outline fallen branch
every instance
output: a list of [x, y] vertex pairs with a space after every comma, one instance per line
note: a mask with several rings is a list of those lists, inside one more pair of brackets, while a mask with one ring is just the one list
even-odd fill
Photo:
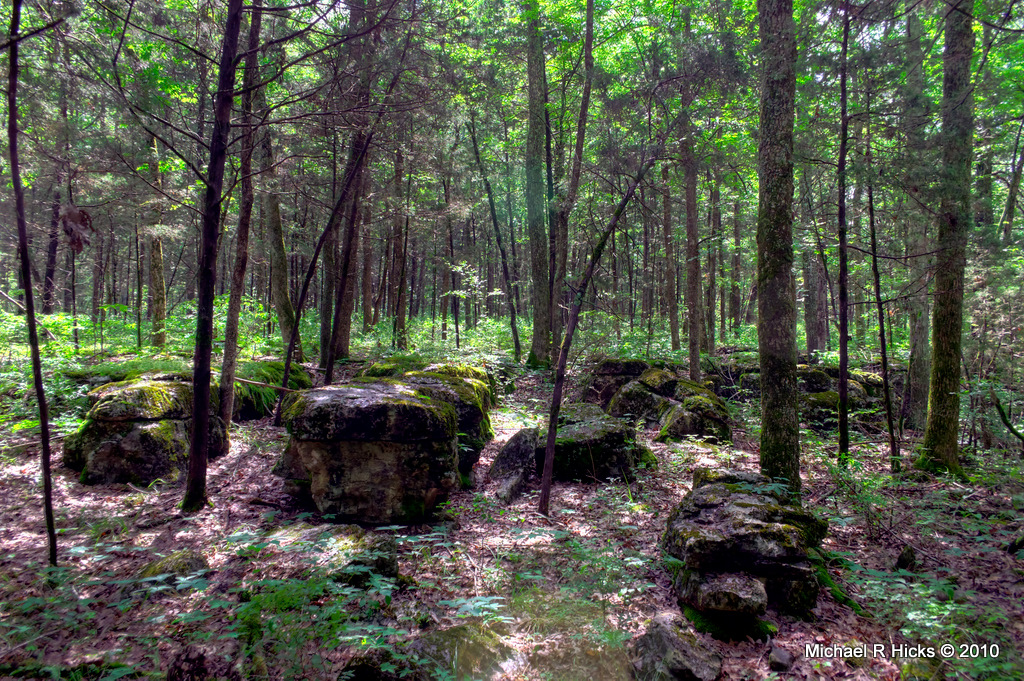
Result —
[[233, 381], [267, 388], [283, 392], [300, 392], [300, 391], [281, 386], [240, 378], [236, 376]]
[[[0, 297], [1, 297], [8, 302], [14, 305], [23, 313], [25, 312], [25, 308], [20, 302], [1, 291], [0, 292]], [[43, 330], [49, 340], [56, 340], [55, 335], [44, 326], [37, 321], [37, 326]]]

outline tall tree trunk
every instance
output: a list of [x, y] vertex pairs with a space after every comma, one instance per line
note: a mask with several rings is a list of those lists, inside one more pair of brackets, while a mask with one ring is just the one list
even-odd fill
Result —
[[[260, 174], [264, 189], [262, 204], [262, 215], [265, 227], [265, 241], [266, 255], [271, 267], [270, 287], [273, 306], [277, 316], [280, 333], [284, 344], [288, 345], [296, 320], [295, 312], [289, 293], [289, 271], [280, 204], [280, 183], [277, 176], [271, 131], [267, 129], [260, 134]], [[263, 111], [267, 108], [265, 93], [263, 87], [254, 92], [256, 108]], [[301, 337], [297, 349], [299, 361], [303, 361]]]
[[662, 166], [663, 218], [662, 222], [663, 228], [664, 247], [666, 256], [666, 273], [664, 294], [668, 311], [672, 351], [677, 353], [681, 348], [676, 277], [676, 260], [671, 208], [671, 197], [669, 179], [669, 169], [667, 164]]
[[362, 334], [367, 334], [371, 331], [372, 311], [372, 271], [373, 245], [370, 238], [371, 208], [369, 202], [364, 202], [362, 209], [363, 220], [362, 231], [362, 272], [361, 287], [362, 309]]
[[958, 0], [946, 15], [942, 114], [943, 186], [938, 219], [937, 264], [935, 271], [935, 294], [932, 334], [933, 340], [928, 414], [921, 455], [915, 464], [919, 468], [946, 470], [959, 477], [963, 476], [958, 454], [958, 440], [964, 281], [967, 242], [971, 216], [970, 166], [973, 135], [973, 99], [971, 77], [971, 62], [974, 44], [970, 4], [965, 0]]
[[527, 0], [524, 12], [527, 24], [528, 123], [525, 156], [526, 179], [527, 225], [531, 255], [533, 327], [528, 364], [532, 366], [551, 366], [551, 294], [549, 284], [549, 244], [545, 227], [544, 149], [545, 129], [544, 85], [545, 62], [538, 0]]
[[252, 176], [252, 162], [254, 138], [252, 110], [253, 90], [258, 74], [258, 46], [261, 32], [262, 12], [257, 3], [253, 8], [249, 31], [244, 73], [242, 101], [243, 117], [242, 150], [240, 162], [241, 195], [237, 228], [235, 261], [231, 279], [227, 317], [225, 324], [225, 339], [219, 389], [219, 415], [225, 424], [231, 425], [234, 408], [234, 385], [238, 354], [239, 320], [249, 253], [249, 236], [254, 198], [254, 190]]
[[58, 173], [53, 194], [53, 201], [51, 209], [51, 218], [48, 238], [47, 255], [44, 280], [42, 314], [52, 314], [55, 306], [55, 278], [57, 254], [59, 245], [61, 193], [59, 187], [60, 181], [60, 174]]
[[9, 60], [7, 97], [8, 119], [8, 145], [11, 179], [14, 191], [20, 265], [20, 272], [24, 283], [24, 303], [32, 365], [33, 381], [38, 406], [41, 443], [41, 470], [43, 482], [43, 500], [48, 549], [49, 565], [57, 567], [57, 548], [52, 497], [52, 480], [50, 466], [51, 455], [48, 408], [43, 382], [34, 304], [26, 213], [24, 193], [20, 172], [18, 141], [18, 110], [17, 93], [19, 73], [19, 29], [21, 10], [21, 0], [12, 0], [11, 17], [9, 33]]
[[849, 426], [848, 373], [849, 315], [847, 233], [847, 163], [849, 132], [847, 65], [847, 58], [850, 26], [849, 7], [844, 8], [840, 71], [840, 141], [838, 164], [838, 207], [837, 211], [839, 251], [839, 355], [838, 416], [838, 456], [841, 462], [846, 462], [849, 457]]
[[193, 378], [192, 434], [185, 494], [181, 505], [182, 511], [191, 512], [199, 510], [207, 503], [206, 486], [210, 415], [211, 365], [216, 262], [224, 173], [231, 122], [231, 110], [235, 80], [235, 59], [237, 51], [243, 4], [242, 0], [230, 0], [225, 25], [218, 75], [218, 82], [214, 111], [214, 128], [211, 136], [209, 166], [206, 179], [206, 191], [203, 204], [199, 267], [199, 293]]
[[758, 326], [762, 399], [762, 426], [760, 444], [760, 466], [763, 473], [774, 479], [785, 480], [795, 500], [801, 489], [798, 396], [796, 376], [796, 308], [792, 293], [793, 242], [792, 209], [794, 188], [793, 169], [793, 131], [795, 118], [796, 42], [791, 0], [762, 0], [758, 6], [763, 65], [760, 114], [760, 135], [758, 159], [759, 201], [757, 234], [758, 252], [757, 292], [759, 321]]
[[1012, 230], [1016, 205], [1022, 178], [1024, 174], [1024, 147], [1020, 144], [1022, 131], [1024, 131], [1024, 121], [1021, 122], [1016, 137], [1014, 155], [1016, 161], [1013, 165], [1012, 175], [1009, 183], [1007, 199], [1000, 217], [1000, 227], [1002, 231], [1003, 244], [1009, 246], [1012, 242]]
[[703, 333], [702, 326], [701, 299], [701, 277], [700, 268], [697, 199], [697, 163], [692, 136], [693, 132], [691, 126], [685, 128], [681, 151], [685, 189], [687, 249], [687, 276], [686, 303], [688, 319], [688, 340], [689, 376], [691, 380], [699, 382], [701, 378], [700, 361], [700, 350]]
[[911, 428], [922, 429], [926, 421], [930, 366], [929, 329], [928, 321], [929, 307], [928, 285], [931, 260], [926, 254], [930, 251], [927, 218], [917, 204], [929, 169], [924, 168], [925, 139], [924, 132], [928, 119], [925, 97], [924, 51], [922, 43], [923, 28], [918, 9], [910, 7], [908, 2], [907, 14], [906, 87], [904, 99], [903, 126], [906, 139], [908, 172], [904, 180], [909, 194], [906, 249], [911, 280], [908, 302], [910, 357], [901, 408], [901, 418]]
[[733, 203], [733, 248], [731, 266], [731, 285], [729, 305], [731, 322], [735, 337], [738, 336], [742, 321], [741, 316], [741, 286], [743, 279], [742, 275], [740, 207], [740, 201], [736, 198]]
[[[163, 348], [166, 343], [166, 332], [165, 327], [167, 306], [162, 239], [157, 231], [150, 235], [149, 284], [151, 331], [151, 345], [158, 348]], [[162, 193], [163, 187], [162, 175], [160, 171], [159, 141], [154, 136], [153, 142], [155, 185]], [[156, 222], [154, 226], [157, 230], [161, 229], [163, 218], [163, 210], [159, 208], [156, 212]], [[158, 205], [162, 206], [164, 198], [162, 194], [158, 199]]]

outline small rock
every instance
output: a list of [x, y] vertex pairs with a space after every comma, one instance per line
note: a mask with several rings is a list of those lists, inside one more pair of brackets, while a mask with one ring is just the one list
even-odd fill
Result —
[[773, 671], [788, 671], [796, 661], [796, 656], [784, 648], [773, 644], [769, 657], [769, 668]]
[[653, 619], [646, 631], [634, 644], [634, 653], [639, 659], [639, 668], [637, 678], [649, 681], [713, 681], [721, 676], [722, 659], [703, 644], [699, 638], [691, 631], [679, 615], [672, 613], [662, 613]]
[[908, 544], [902, 550], [896, 560], [895, 567], [898, 570], [902, 570], [913, 571], [917, 564], [916, 554], [914, 548]]

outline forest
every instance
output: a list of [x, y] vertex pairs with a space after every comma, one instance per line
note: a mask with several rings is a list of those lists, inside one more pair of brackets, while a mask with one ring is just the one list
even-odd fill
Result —
[[0, 291], [0, 679], [378, 679], [1010, 679], [1024, 676], [1024, 315], [1021, 178], [1024, 173], [1024, 8], [1006, 0], [578, 0], [82, 0], [12, 0], [0, 7], [4, 77]]

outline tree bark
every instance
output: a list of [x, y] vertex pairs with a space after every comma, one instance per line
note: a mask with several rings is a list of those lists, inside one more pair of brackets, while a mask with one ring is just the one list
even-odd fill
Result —
[[545, 228], [544, 145], [545, 133], [544, 80], [545, 62], [543, 48], [543, 38], [540, 28], [540, 10], [538, 0], [527, 0], [525, 7], [527, 28], [528, 123], [525, 156], [526, 182], [527, 226], [531, 255], [533, 326], [528, 365], [548, 367], [551, 361], [551, 295], [549, 283], [549, 242]]
[[689, 376], [691, 380], [699, 382], [701, 378], [700, 361], [700, 352], [703, 333], [702, 326], [701, 297], [701, 280], [699, 247], [697, 196], [697, 160], [695, 154], [692, 128], [688, 124], [685, 128], [681, 151], [684, 176], [686, 212], [687, 256], [687, 286], [685, 300], [688, 318], [688, 342]]
[[924, 131], [928, 121], [925, 91], [923, 29], [918, 10], [907, 7], [906, 89], [904, 100], [903, 125], [907, 148], [907, 173], [904, 180], [909, 197], [906, 253], [911, 277], [908, 301], [910, 355], [901, 408], [901, 418], [911, 428], [922, 429], [926, 422], [930, 365], [929, 330], [928, 326], [929, 304], [928, 287], [931, 258], [925, 255], [930, 251], [927, 218], [917, 204], [925, 179], [924, 156], [926, 144]]
[[840, 71], [840, 132], [838, 166], [838, 207], [837, 211], [839, 252], [838, 296], [839, 328], [838, 431], [838, 458], [844, 465], [849, 457], [849, 401], [848, 394], [849, 356], [849, 302], [848, 285], [849, 275], [847, 245], [847, 161], [849, 137], [847, 58], [850, 27], [849, 7], [844, 8]]
[[61, 194], [59, 187], [60, 177], [59, 172], [53, 194], [53, 201], [51, 211], [51, 219], [48, 240], [47, 255], [44, 280], [42, 314], [52, 314], [55, 307], [55, 282], [56, 262], [59, 243], [59, 233]]
[[935, 295], [932, 332], [933, 340], [928, 414], [921, 455], [915, 463], [916, 467], [934, 470], [945, 470], [959, 477], [964, 477], [958, 455], [958, 439], [964, 282], [967, 240], [971, 216], [971, 157], [973, 134], [973, 98], [971, 78], [971, 62], [974, 44], [970, 11], [973, 7], [965, 0], [958, 0], [946, 15], [942, 115], [943, 187], [938, 219], [937, 264], [935, 271]]
[[223, 179], [231, 124], [231, 110], [235, 79], [235, 65], [243, 4], [242, 0], [230, 0], [226, 20], [219, 65], [217, 90], [214, 111], [214, 127], [210, 144], [210, 153], [202, 215], [199, 269], [199, 296], [197, 314], [196, 341], [193, 362], [193, 388], [192, 435], [185, 493], [181, 506], [183, 511], [190, 512], [197, 511], [207, 503], [206, 486], [210, 415], [211, 365], [216, 264], [222, 202]]
[[18, 38], [21, 10], [21, 0], [12, 0], [11, 16], [9, 32], [9, 60], [7, 98], [8, 116], [8, 145], [11, 179], [14, 191], [20, 265], [20, 272], [24, 283], [24, 302], [32, 366], [33, 382], [37, 400], [40, 425], [41, 449], [41, 471], [43, 482], [43, 500], [49, 563], [52, 567], [57, 567], [57, 548], [52, 497], [52, 479], [50, 467], [51, 456], [48, 407], [44, 389], [34, 304], [26, 213], [24, 193], [20, 172], [18, 133], [18, 108], [17, 93], [19, 73], [19, 49]]
[[760, 138], [758, 158], [759, 198], [757, 235], [758, 253], [757, 297], [759, 318], [758, 327], [762, 399], [762, 426], [760, 444], [760, 466], [763, 473], [786, 483], [794, 499], [798, 499], [801, 486], [798, 399], [796, 376], [796, 309], [792, 294], [793, 238], [792, 228], [793, 176], [793, 131], [795, 118], [796, 42], [791, 0], [763, 0], [758, 4], [759, 30], [763, 54], [763, 69], [760, 112]]
[[671, 207], [671, 194], [669, 180], [669, 167], [663, 164], [662, 169], [663, 230], [664, 246], [666, 257], [666, 271], [664, 295], [668, 311], [672, 351], [677, 353], [681, 348], [676, 277], [676, 260]]
[[229, 301], [225, 326], [225, 339], [219, 389], [219, 416], [229, 427], [232, 421], [234, 402], [234, 384], [238, 356], [239, 320], [249, 253], [249, 237], [254, 195], [252, 172], [252, 163], [254, 135], [252, 114], [253, 90], [258, 74], [258, 48], [262, 19], [262, 11], [258, 4], [253, 7], [249, 31], [244, 73], [242, 101], [243, 117], [242, 150], [240, 162], [241, 192], [237, 229], [235, 261], [230, 284]]

